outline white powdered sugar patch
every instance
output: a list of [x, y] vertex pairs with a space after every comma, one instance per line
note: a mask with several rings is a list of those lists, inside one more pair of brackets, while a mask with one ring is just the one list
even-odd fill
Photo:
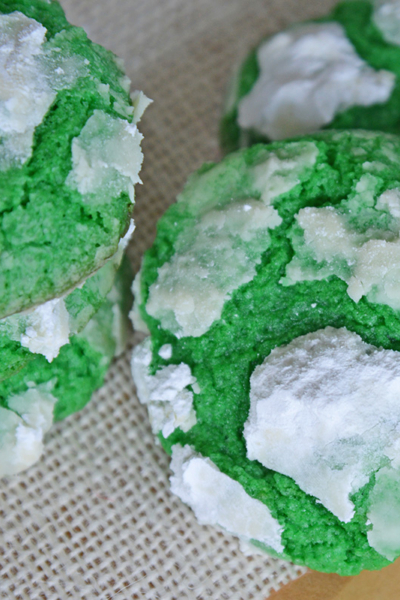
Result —
[[[134, 122], [138, 123], [147, 108], [153, 101], [146, 96], [142, 91], [136, 90], [131, 94], [131, 98], [133, 106]], [[129, 87], [128, 90], [129, 92]]]
[[163, 344], [165, 345], [161, 346], [158, 353], [160, 357], [166, 360], [168, 360], [171, 358], [172, 354], [172, 345], [170, 344]]
[[118, 252], [122, 255], [125, 250], [127, 247], [132, 237], [133, 233], [135, 229], [135, 224], [133, 219], [131, 219], [130, 222], [128, 229], [126, 233], [120, 240], [118, 246]]
[[385, 304], [396, 310], [400, 310], [400, 190], [396, 188], [385, 191], [375, 201], [371, 187], [376, 179], [369, 174], [361, 177], [356, 187], [356, 193], [352, 200], [354, 209], [359, 205], [365, 213], [371, 208], [366, 207], [367, 202], [376, 209], [373, 218], [377, 219], [379, 212], [391, 215], [389, 229], [382, 229], [369, 227], [365, 232], [357, 231], [351, 227], [348, 215], [333, 207], [324, 207], [320, 208], [308, 207], [300, 210], [295, 220], [304, 232], [304, 240], [295, 245], [295, 255], [286, 268], [286, 276], [280, 281], [284, 285], [292, 285], [299, 281], [321, 279], [336, 275], [348, 284], [347, 292], [351, 299], [357, 302], [364, 296], [373, 303]]
[[0, 407], [0, 477], [16, 474], [24, 470], [36, 462], [40, 457], [43, 451], [43, 436], [51, 427], [53, 420], [53, 409], [57, 400], [51, 393], [53, 382], [49, 383], [33, 386], [24, 392], [10, 397], [8, 401], [8, 408]]
[[124, 253], [130, 242], [136, 227], [135, 223], [133, 219], [131, 219], [129, 225], [128, 229], [125, 235], [119, 240], [117, 250], [115, 254], [108, 258], [106, 262], [111, 262], [117, 269], [121, 263]]
[[186, 387], [195, 384], [197, 380], [193, 377], [189, 366], [183, 363], [176, 365], [169, 365], [160, 369], [153, 375], [149, 375], [149, 366], [152, 358], [150, 337], [134, 348], [132, 359], [132, 370], [133, 378], [137, 388], [138, 397], [141, 403], [147, 405], [152, 428], [154, 433], [162, 432], [163, 437], [167, 437], [178, 427], [185, 432], [189, 431], [196, 423], [196, 415], [193, 405], [193, 393]]
[[119, 118], [115, 118], [100, 110], [95, 110], [93, 114], [88, 120], [78, 136], [72, 140], [72, 163], [73, 167], [67, 178], [66, 183], [80, 192], [84, 198], [89, 200], [94, 198], [100, 202], [107, 202], [111, 196], [115, 197], [124, 192], [128, 193], [132, 202], [134, 201], [134, 184], [140, 183], [139, 172], [144, 158], [139, 144], [143, 138], [136, 125]]
[[399, 0], [373, 0], [374, 9], [372, 19], [376, 26], [377, 26], [386, 42], [393, 44], [400, 45], [400, 4]]
[[344, 522], [351, 521], [355, 508], [350, 497], [369, 481], [371, 474], [386, 464], [395, 456], [399, 456], [400, 434], [400, 353], [390, 350], [379, 349], [362, 341], [359, 336], [346, 330], [328, 328], [300, 337], [285, 346], [276, 348], [252, 374], [250, 382], [250, 413], [244, 429], [248, 459], [257, 460], [265, 466], [293, 478], [302, 490], [314, 496], [329, 510]]
[[171, 470], [174, 472], [170, 479], [171, 485], [171, 491], [175, 494], [193, 510], [200, 524], [217, 525], [245, 541], [256, 539], [276, 551], [280, 553], [284, 550], [281, 539], [283, 528], [273, 516], [267, 506], [258, 500], [249, 496], [241, 485], [220, 471], [211, 460], [195, 453], [190, 446], [173, 445], [172, 450]]
[[42, 46], [45, 40], [46, 29], [39, 23], [18, 12], [0, 16], [0, 130], [3, 138], [0, 153], [0, 162], [1, 168], [7, 168], [11, 159], [15, 158], [22, 163], [28, 159], [31, 153], [34, 129], [42, 120], [49, 108], [55, 97], [55, 92], [51, 89], [38, 57], [42, 52]]
[[44, 118], [56, 96], [56, 91], [72, 85], [76, 78], [85, 72], [83, 61], [79, 57], [65, 58], [50, 44], [45, 41], [46, 29], [38, 22], [17, 11], [0, 15], [0, 133], [2, 140], [0, 147], [0, 170], [5, 170], [14, 165], [21, 165], [31, 157], [34, 131]]
[[359, 57], [348, 39], [342, 26], [337, 23], [312, 23], [296, 26], [269, 39], [261, 45], [257, 52], [260, 74], [251, 91], [240, 101], [238, 109], [238, 122], [243, 129], [254, 129], [273, 140], [278, 140], [315, 131], [331, 122], [336, 114], [354, 106], [368, 106], [387, 101], [391, 94], [395, 84], [395, 75], [389, 71], [373, 69]]
[[367, 516], [372, 527], [367, 533], [368, 541], [371, 547], [372, 547], [389, 560], [394, 560], [400, 553], [400, 474], [399, 453], [398, 451], [390, 466], [384, 467], [376, 474], [376, 480], [375, 485], [370, 494], [369, 499], [370, 505]]
[[[110, 96], [110, 88], [107, 84], [107, 89], [100, 83], [99, 90], [100, 92], [109, 104], [112, 104], [113, 109], [124, 118], [128, 118], [133, 116], [133, 123], [138, 123], [146, 109], [153, 101], [146, 96], [142, 91], [138, 90], [133, 91], [130, 96], [132, 104], [130, 104], [126, 96], [130, 92], [131, 84], [130, 78], [125, 73], [118, 78], [118, 82], [124, 91], [126, 95], [123, 95], [113, 90]], [[124, 60], [119, 57], [114, 55], [112, 58], [120, 71], [125, 72], [125, 65]]]
[[376, 207], [379, 210], [385, 210], [389, 212], [395, 219], [400, 221], [400, 188], [394, 188], [388, 190], [381, 194], [377, 200]]
[[134, 301], [133, 306], [129, 314], [129, 318], [131, 319], [134, 329], [143, 333], [149, 336], [149, 330], [141, 315], [140, 314], [139, 307], [142, 303], [141, 284], [141, 270], [139, 270], [135, 277], [133, 281], [132, 288], [132, 292], [134, 297]]
[[30, 314], [26, 315], [26, 327], [25, 332], [21, 335], [20, 342], [22, 346], [27, 348], [34, 353], [39, 353], [45, 356], [50, 363], [59, 353], [60, 348], [69, 342], [70, 329], [69, 324], [69, 315], [63, 298], [56, 298], [45, 303], [34, 309]]
[[300, 183], [306, 169], [312, 168], [316, 162], [319, 152], [315, 142], [288, 142], [285, 147], [276, 149], [274, 152], [270, 152], [266, 160], [255, 167], [253, 171], [254, 183], [255, 187], [261, 194], [262, 201], [267, 205], [271, 204], [273, 200], [282, 194], [286, 193]]
[[261, 261], [262, 254], [268, 247], [270, 239], [268, 231], [281, 224], [281, 218], [272, 206], [266, 206], [260, 201], [250, 199], [232, 203], [206, 213], [198, 218], [194, 226], [178, 235], [175, 244], [176, 251], [171, 260], [158, 269], [158, 278], [150, 287], [146, 310], [148, 314], [160, 320], [162, 327], [174, 333], [177, 337], [192, 336], [201, 336], [220, 318], [224, 304], [234, 290], [253, 279], [256, 273], [256, 267]]

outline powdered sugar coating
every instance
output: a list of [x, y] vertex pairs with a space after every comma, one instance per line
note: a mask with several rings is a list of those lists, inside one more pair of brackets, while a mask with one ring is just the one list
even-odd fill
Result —
[[187, 445], [183, 447], [177, 444], [172, 447], [171, 469], [173, 473], [170, 479], [171, 485], [171, 491], [192, 508], [200, 524], [218, 525], [233, 534], [239, 536], [241, 540], [248, 541], [254, 538], [260, 541], [277, 552], [284, 552], [281, 536], [283, 530], [278, 521], [274, 518], [266, 505], [248, 495], [240, 484], [221, 472], [211, 460], [195, 453], [191, 447]]
[[169, 365], [160, 369], [153, 375], [148, 372], [152, 357], [150, 339], [149, 337], [135, 348], [132, 357], [132, 372], [140, 402], [147, 405], [150, 419], [154, 433], [162, 432], [163, 436], [167, 437], [178, 427], [185, 432], [189, 431], [196, 422], [196, 414], [193, 407], [193, 393], [187, 387], [196, 383], [196, 378], [192, 376], [190, 367], [183, 363], [176, 365]]
[[33, 386], [24, 392], [13, 396], [8, 399], [8, 408], [0, 407], [0, 436], [1, 440], [0, 451], [0, 477], [14, 474], [24, 470], [36, 462], [40, 457], [43, 451], [43, 436], [51, 427], [53, 420], [53, 411], [56, 399], [51, 393], [54, 382]]
[[400, 511], [400, 483], [399, 454], [397, 454], [396, 459], [392, 461], [392, 465], [384, 467], [376, 474], [376, 482], [369, 499], [370, 505], [367, 516], [372, 527], [367, 534], [369, 544], [389, 560], [393, 560], [400, 554], [400, 521], [399, 517]]
[[381, 32], [385, 41], [393, 44], [400, 45], [400, 2], [397, 0], [374, 0], [373, 4], [374, 8], [372, 20]]
[[269, 235], [268, 230], [280, 225], [281, 219], [275, 209], [258, 201], [250, 199], [230, 204], [218, 210], [212, 210], [199, 218], [188, 236], [186, 231], [177, 239], [176, 252], [170, 261], [164, 264], [158, 271], [158, 279], [150, 288], [146, 309], [148, 313], [161, 321], [163, 327], [173, 332], [177, 337], [192, 336], [198, 337], [207, 331], [215, 320], [219, 319], [225, 301], [234, 290], [254, 277], [261, 255], [268, 246]]
[[269, 39], [260, 46], [257, 52], [260, 74], [253, 88], [240, 102], [238, 108], [238, 121], [241, 128], [253, 129], [273, 140], [277, 140], [313, 132], [330, 123], [336, 114], [353, 106], [368, 106], [387, 101], [395, 85], [395, 75], [389, 71], [373, 69], [357, 55], [342, 26], [337, 23], [309, 24], [296, 26]]
[[[303, 239], [296, 234], [294, 238], [295, 255], [286, 268], [286, 276], [280, 281], [285, 285], [292, 285], [299, 281], [321, 279], [334, 275], [338, 276], [348, 284], [347, 294], [357, 303], [364, 295], [372, 302], [388, 305], [397, 311], [400, 307], [400, 190], [396, 188], [387, 190], [376, 198], [375, 190], [379, 181], [376, 176], [369, 173], [362, 176], [355, 187], [355, 193], [343, 202], [345, 210], [331, 206], [319, 208], [307, 207], [299, 211], [296, 220], [303, 233]], [[374, 228], [370, 226], [369, 217], [373, 218], [377, 224]], [[360, 218], [368, 223], [363, 230]], [[387, 223], [383, 228], [382, 223]]]
[[270, 152], [265, 160], [255, 167], [253, 171], [254, 180], [256, 189], [261, 193], [261, 199], [266, 205], [270, 205], [276, 198], [283, 194], [288, 192], [301, 182], [306, 170], [313, 167], [317, 159], [319, 152], [316, 144], [310, 141], [290, 142], [283, 148], [276, 149], [274, 152]]
[[43, 354], [50, 363], [58, 354], [61, 347], [69, 342], [70, 329], [69, 324], [69, 315], [63, 298], [56, 298], [45, 303], [36, 308], [27, 319], [27, 326], [20, 339], [22, 346], [28, 348], [31, 352]]
[[123, 192], [128, 193], [132, 202], [134, 201], [134, 185], [140, 182], [139, 173], [143, 159], [140, 143], [143, 138], [135, 124], [130, 124], [123, 119], [115, 118], [100, 110], [95, 110], [77, 137], [72, 140], [72, 161], [73, 167], [67, 179], [67, 184], [76, 189], [87, 199], [98, 202], [106, 202], [110, 196], [117, 196]]
[[16, 11], [11, 14], [0, 14], [0, 131], [2, 139], [0, 146], [0, 170], [5, 170], [14, 165], [21, 165], [31, 157], [34, 131], [48, 111], [56, 96], [56, 91], [72, 85], [75, 79], [86, 72], [83, 60], [78, 57], [64, 59], [53, 46], [48, 44], [45, 38], [46, 30], [41, 24], [20, 12]]
[[377, 348], [362, 341], [359, 336], [347, 330], [328, 328], [294, 339], [290, 344], [275, 349], [253, 373], [250, 383], [250, 413], [244, 429], [248, 458], [257, 460], [267, 467], [292, 477], [302, 490], [314, 496], [344, 523], [350, 521], [354, 513], [354, 507], [350, 497], [369, 481], [371, 474], [389, 462], [396, 450], [400, 435], [400, 356], [398, 352]]

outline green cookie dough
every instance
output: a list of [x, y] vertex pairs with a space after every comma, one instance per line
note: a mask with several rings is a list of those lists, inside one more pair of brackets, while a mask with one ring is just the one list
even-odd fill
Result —
[[68, 23], [58, 2], [39, 0], [34, 1], [0, 0], [0, 80], [2, 91], [0, 108], [0, 318], [31, 308], [65, 294], [82, 283], [116, 253], [120, 239], [128, 231], [134, 199], [134, 185], [140, 181], [138, 174], [142, 163], [141, 136], [136, 125], [149, 101], [140, 91], [129, 97], [129, 80], [124, 73], [121, 61], [110, 52], [88, 40], [85, 31]]
[[133, 351], [132, 369], [140, 400], [147, 405], [153, 430], [172, 459], [171, 490], [191, 507], [201, 523], [216, 524], [245, 541], [278, 556], [321, 571], [352, 575], [364, 569], [381, 569], [400, 554], [400, 212], [400, 138], [361, 130], [350, 132], [326, 132], [268, 145], [256, 145], [228, 156], [219, 164], [207, 164], [192, 176], [178, 200], [159, 221], [155, 244], [144, 256], [141, 270], [135, 281], [133, 322], [151, 335]]
[[113, 286], [106, 299], [81, 333], [72, 337], [69, 344], [62, 347], [58, 356], [51, 364], [42, 356], [37, 357], [16, 373], [0, 382], [0, 477], [15, 474], [29, 467], [38, 460], [43, 450], [43, 436], [50, 428], [53, 422], [64, 418], [84, 407], [90, 399], [93, 392], [102, 385], [108, 368], [113, 357], [121, 353], [125, 349], [128, 326], [128, 314], [132, 299], [130, 288], [132, 277], [131, 270], [128, 260], [124, 258]]
[[69, 343], [69, 338], [81, 331], [100, 307], [113, 285], [116, 272], [121, 263], [123, 252], [129, 240], [130, 229], [127, 236], [120, 241], [118, 251], [99, 270], [86, 279], [83, 285], [74, 289], [68, 294], [60, 298], [53, 299], [32, 309], [6, 317], [0, 321], [0, 353], [1, 357], [0, 374], [0, 381], [18, 370], [41, 354], [50, 362], [59, 354], [60, 348]]
[[357, 0], [339, 3], [327, 17], [293, 26], [264, 40], [249, 54], [232, 79], [220, 128], [221, 147], [227, 152], [259, 142], [267, 142], [311, 133], [323, 128], [344, 129], [361, 128], [399, 134], [400, 130], [400, 12], [398, 3], [385, 0]]

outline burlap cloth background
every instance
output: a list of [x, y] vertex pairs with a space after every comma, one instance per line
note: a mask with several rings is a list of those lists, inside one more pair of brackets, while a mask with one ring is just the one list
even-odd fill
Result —
[[[244, 556], [233, 537], [197, 524], [191, 511], [168, 493], [169, 459], [153, 441], [145, 409], [137, 403], [129, 369], [129, 352], [114, 363], [105, 385], [81, 413], [55, 426], [48, 436], [45, 455], [40, 463], [25, 473], [1, 482], [0, 548], [1, 598], [36, 600], [93, 599], [222, 599], [239, 600], [262, 599], [303, 571], [290, 564], [258, 555]], [[203, 162], [218, 159], [217, 129], [224, 91], [231, 68], [263, 34], [276, 31], [295, 21], [324, 14], [334, 3], [329, 0], [63, 0], [63, 5], [70, 21], [85, 28], [91, 38], [123, 57], [134, 87], [142, 90], [155, 101], [143, 119], [145, 161], [142, 186], [137, 190], [136, 231], [129, 251], [135, 270], [139, 267], [141, 253], [152, 243], [157, 219], [176, 196], [190, 172]], [[131, 337], [131, 346], [140, 338], [136, 335]]]

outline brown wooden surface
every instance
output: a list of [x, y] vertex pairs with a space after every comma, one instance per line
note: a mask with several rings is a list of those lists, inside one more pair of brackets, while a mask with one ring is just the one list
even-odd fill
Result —
[[311, 571], [269, 596], [269, 600], [400, 600], [400, 559], [391, 565], [379, 571], [364, 571], [355, 577], [344, 577], [334, 574], [327, 574]]

